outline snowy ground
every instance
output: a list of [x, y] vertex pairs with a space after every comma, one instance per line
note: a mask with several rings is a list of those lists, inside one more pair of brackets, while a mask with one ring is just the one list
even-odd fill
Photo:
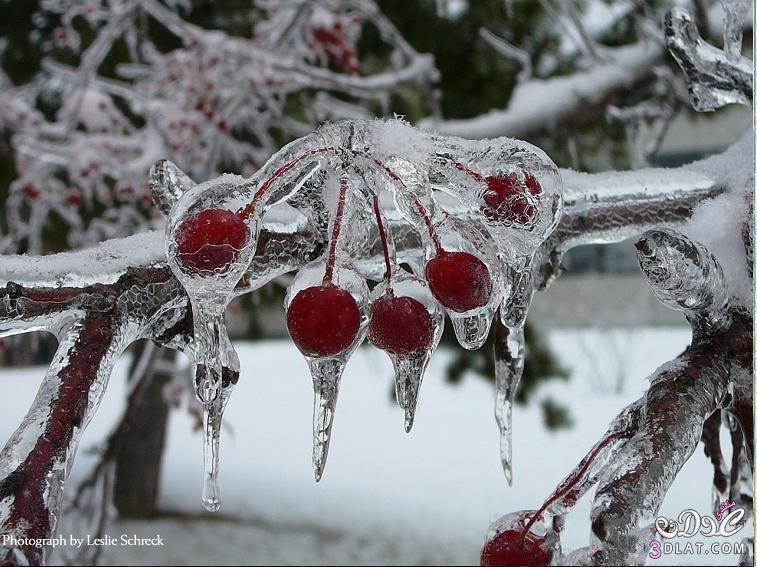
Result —
[[[276, 341], [237, 345], [242, 365], [242, 377], [229, 404], [221, 457], [222, 511], [213, 517], [204, 513], [200, 505], [201, 441], [185, 413], [172, 413], [163, 477], [162, 507], [174, 513], [151, 522], [114, 522], [106, 532], [117, 538], [122, 534], [164, 538], [164, 547], [108, 547], [104, 555], [105, 563], [123, 564], [476, 564], [486, 525], [498, 514], [537, 506], [592, 445], [617, 411], [642, 393], [646, 375], [685, 346], [690, 336], [686, 328], [660, 328], [643, 330], [593, 331], [564, 330], [552, 332], [548, 337], [561, 363], [573, 371], [571, 381], [547, 383], [538, 390], [537, 400], [549, 396], [570, 407], [574, 426], [553, 434], [544, 429], [538, 404], [516, 408], [514, 419], [514, 486], [508, 489], [499, 465], [497, 431], [492, 412], [492, 385], [473, 376], [453, 387], [443, 381], [446, 352], [435, 355], [424, 384], [414, 432], [405, 435], [401, 412], [390, 400], [391, 369], [388, 359], [375, 349], [361, 348], [350, 363], [343, 380], [330, 455], [324, 478], [318, 485], [313, 480], [310, 459], [311, 390], [306, 365], [290, 342]], [[688, 507], [709, 515], [711, 471], [700, 446], [671, 489], [660, 513], [672, 518]], [[9, 435], [34, 394], [42, 369], [1, 371], [0, 435]], [[120, 361], [100, 411], [87, 432], [81, 448], [88, 448], [107, 432], [122, 403], [125, 361]], [[562, 541], [567, 550], [588, 544], [588, 496], [572, 512]], [[647, 564], [736, 564], [737, 555], [668, 555]], [[74, 480], [86, 470], [88, 459], [82, 452], [71, 476]], [[717, 538], [698, 538], [706, 551]], [[738, 541], [753, 529], [749, 526], [730, 541]], [[625, 370], [626, 380], [618, 380], [620, 366]], [[623, 382], [623, 392], [614, 392], [617, 382]]]

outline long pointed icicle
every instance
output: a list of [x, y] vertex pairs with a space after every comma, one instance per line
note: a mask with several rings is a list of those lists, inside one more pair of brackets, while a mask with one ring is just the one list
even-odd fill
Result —
[[220, 508], [219, 461], [220, 441], [220, 433], [225, 400], [221, 394], [213, 403], [205, 404], [204, 411], [203, 479], [202, 500], [203, 505], [208, 511], [215, 512]]
[[316, 483], [321, 480], [325, 467], [331, 439], [332, 429], [340, 381], [345, 366], [343, 361], [337, 358], [326, 358], [324, 359], [313, 359], [309, 361], [310, 368], [313, 380], [314, 396], [313, 425], [313, 454], [312, 459]]
[[508, 485], [512, 486], [512, 409], [515, 393], [518, 387], [523, 370], [524, 356], [524, 332], [522, 326], [511, 329], [505, 326], [498, 316], [495, 320], [494, 350], [495, 370], [495, 416], [500, 432], [500, 456], [503, 469]]

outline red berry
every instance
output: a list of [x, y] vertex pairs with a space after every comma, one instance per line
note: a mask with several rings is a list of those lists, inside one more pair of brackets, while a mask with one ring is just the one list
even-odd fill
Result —
[[78, 207], [81, 203], [81, 196], [77, 193], [72, 191], [67, 194], [65, 198], [66, 203], [72, 207]]
[[532, 533], [528, 533], [524, 537], [522, 532], [517, 530], [507, 530], [499, 533], [487, 542], [482, 549], [480, 561], [481, 566], [488, 567], [533, 566], [549, 566], [551, 559], [552, 551], [544, 546], [544, 539]]
[[322, 357], [333, 356], [343, 353], [354, 341], [360, 328], [361, 316], [357, 303], [349, 292], [332, 284], [324, 284], [299, 291], [288, 306], [286, 318], [289, 334], [297, 347], [305, 355]]
[[21, 191], [22, 191], [25, 197], [31, 200], [37, 200], [40, 196], [40, 191], [33, 184], [27, 184], [22, 187]]
[[179, 260], [190, 272], [197, 273], [211, 272], [228, 266], [238, 258], [239, 252], [249, 239], [249, 229], [240, 216], [236, 212], [220, 209], [208, 209], [184, 219], [176, 230], [176, 239]]
[[484, 197], [484, 204], [481, 210], [490, 221], [500, 221], [504, 220], [526, 225], [532, 222], [536, 214], [536, 208], [527, 195], [538, 196], [542, 190], [538, 180], [531, 174], [527, 172], [524, 175], [526, 183], [522, 183], [514, 173], [502, 174], [486, 177], [487, 191]]
[[488, 268], [482, 261], [472, 254], [465, 252], [452, 252], [442, 251], [426, 264], [426, 275], [431, 291], [438, 301], [447, 308], [457, 312], [463, 312], [483, 306], [488, 303], [492, 289], [492, 282]]
[[433, 328], [431, 316], [426, 308], [422, 303], [411, 297], [397, 297], [393, 295], [384, 294], [373, 303], [368, 338], [373, 345], [380, 349], [401, 357], [409, 357], [413, 355], [428, 351], [431, 347], [433, 336]]

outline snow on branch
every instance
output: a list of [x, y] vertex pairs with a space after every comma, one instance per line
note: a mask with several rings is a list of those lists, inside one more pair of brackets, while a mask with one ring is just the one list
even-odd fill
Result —
[[584, 71], [577, 71], [570, 75], [541, 79], [534, 78], [517, 84], [512, 94], [507, 109], [493, 110], [473, 118], [450, 120], [425, 119], [418, 124], [422, 127], [442, 134], [477, 139], [488, 138], [506, 135], [522, 137], [559, 127], [565, 121], [573, 121], [578, 116], [587, 115], [606, 103], [616, 92], [629, 88], [652, 74], [653, 68], [664, 56], [664, 48], [653, 40], [646, 40], [632, 45], [603, 50], [603, 57], [606, 61], [599, 63]]

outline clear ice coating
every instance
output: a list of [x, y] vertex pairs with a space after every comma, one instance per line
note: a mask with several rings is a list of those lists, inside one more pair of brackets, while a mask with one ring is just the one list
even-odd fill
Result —
[[726, 17], [725, 28], [725, 52], [705, 42], [701, 37], [692, 16], [684, 8], [676, 7], [666, 15], [665, 28], [667, 47], [686, 75], [692, 105], [696, 111], [712, 111], [731, 103], [750, 105], [752, 101], [753, 79], [753, 62], [741, 56], [741, 40], [743, 25], [743, 19], [747, 12], [741, 6], [741, 0], [724, 0]]
[[[391, 317], [387, 324], [374, 313], [369, 330], [369, 338], [377, 348], [386, 347], [386, 351], [393, 364], [395, 379], [395, 388], [397, 403], [404, 413], [404, 430], [409, 433], [413, 426], [421, 383], [432, 354], [438, 345], [444, 326], [444, 312], [429, 290], [426, 282], [408, 273], [398, 266], [388, 269], [387, 280], [375, 288], [372, 294], [372, 300], [374, 304], [381, 299], [389, 296], [394, 299], [409, 298], [418, 302], [427, 316], [428, 335], [419, 340], [416, 320], [407, 318], [417, 316], [415, 312], [403, 312]], [[400, 335], [400, 341], [404, 340], [416, 344], [404, 345], [388, 345], [386, 339], [383, 335], [388, 333]], [[384, 326], [389, 323], [393, 324], [391, 328], [376, 328], [377, 324]], [[408, 328], [415, 333], [402, 334]], [[401, 328], [403, 315], [405, 328]]]
[[[369, 308], [369, 291], [364, 278], [351, 267], [337, 262], [330, 269], [328, 260], [318, 259], [300, 270], [288, 289], [285, 301], [288, 329], [294, 341], [305, 357], [312, 377], [314, 396], [313, 425], [313, 464], [316, 481], [321, 479], [325, 466], [331, 439], [335, 411], [341, 378], [347, 361], [363, 340], [367, 331]], [[357, 329], [349, 344], [340, 347], [338, 352], [325, 354], [310, 349], [319, 348], [319, 343], [311, 344], [298, 344], [297, 330], [301, 322], [292, 319], [292, 303], [299, 294], [308, 290], [320, 288], [331, 285], [349, 294], [353, 299], [358, 311]], [[303, 311], [301, 316], [305, 317], [312, 316], [313, 310], [324, 309], [332, 309], [339, 306], [332, 303], [326, 306], [316, 304]], [[319, 338], [341, 329], [328, 329], [320, 328], [312, 329], [308, 326], [304, 332], [315, 332]], [[339, 321], [327, 321], [331, 324], [339, 324]]]
[[[443, 312], [449, 316], [460, 344], [469, 349], [479, 348], [485, 341], [497, 310], [506, 298], [509, 321], [516, 327], [522, 324], [531, 294], [530, 258], [559, 222], [562, 206], [559, 171], [544, 153], [529, 144], [504, 138], [479, 142], [441, 137], [413, 129], [400, 120], [340, 122], [326, 125], [313, 134], [288, 144], [249, 179], [229, 175], [198, 185], [167, 160], [156, 163], [149, 178], [154, 200], [168, 217], [166, 247], [169, 265], [189, 296], [194, 324], [192, 351], [196, 368], [195, 393], [205, 407], [206, 506], [217, 508], [217, 459], [221, 417], [234, 382], [222, 379], [225, 371], [238, 372], [238, 360], [224, 328], [224, 314], [240, 280], [252, 281], [259, 266], [253, 259], [263, 216], [287, 207], [304, 215], [323, 251], [322, 257], [299, 271], [290, 288], [285, 302], [289, 332], [309, 363], [316, 397], [313, 422], [315, 475], [320, 479], [326, 460], [340, 380], [347, 360], [366, 335], [372, 302], [383, 293], [421, 303], [419, 329], [424, 331], [422, 349], [387, 348], [395, 370], [397, 400], [405, 415], [405, 430], [412, 428], [422, 376], [443, 329]], [[423, 264], [446, 253], [465, 253], [486, 270], [482, 299], [466, 303], [466, 297], [456, 298], [458, 304], [476, 307], [443, 307], [429, 289]], [[320, 303], [320, 309], [345, 316], [316, 331], [304, 323], [309, 303]], [[382, 245], [384, 266], [364, 262], [363, 256], [374, 257], [377, 241]], [[370, 299], [365, 278], [385, 280]], [[397, 213], [416, 231], [393, 230]], [[461, 208], [474, 211], [466, 220], [455, 215]], [[407, 261], [417, 273], [410, 275], [398, 266]], [[425, 258], [409, 254], [421, 242]], [[387, 211], [387, 202], [393, 201], [397, 211]]]
[[220, 490], [218, 484], [219, 443], [223, 411], [239, 372], [238, 357], [228, 336], [224, 318], [226, 308], [233, 297], [235, 287], [248, 268], [255, 250], [260, 212], [253, 211], [245, 218], [238, 211], [242, 209], [240, 179], [229, 176], [187, 189], [188, 178], [160, 163], [153, 168], [152, 185], [156, 201], [172, 204], [166, 227], [166, 254], [169, 265], [189, 297], [193, 318], [193, 342], [191, 350], [195, 367], [194, 390], [204, 409], [204, 462], [202, 502], [209, 511], [216, 511], [220, 506]]

